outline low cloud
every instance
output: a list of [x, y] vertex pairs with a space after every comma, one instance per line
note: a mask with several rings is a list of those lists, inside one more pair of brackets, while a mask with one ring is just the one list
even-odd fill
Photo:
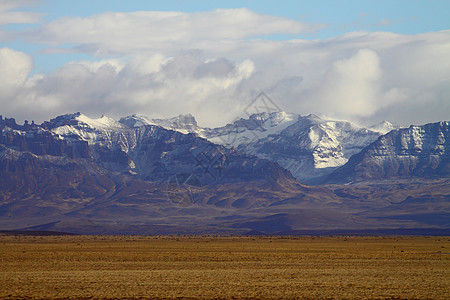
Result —
[[230, 119], [239, 113], [240, 105], [235, 98], [237, 86], [252, 75], [255, 66], [249, 59], [236, 64], [223, 58], [205, 61], [198, 53], [188, 53], [169, 59], [162, 63], [158, 59], [142, 60], [141, 62], [156, 71], [147, 73], [135, 67], [140, 64], [135, 59], [127, 63], [113, 60], [72, 62], [65, 65], [47, 76], [37, 75], [27, 79], [27, 76], [31, 70], [31, 58], [26, 54], [9, 49], [1, 49], [0, 54], [0, 61], [9, 60], [10, 64], [0, 64], [5, 67], [0, 69], [0, 74], [8, 73], [10, 80], [2, 83], [0, 90], [12, 92], [0, 94], [0, 102], [3, 108], [3, 114], [17, 116], [19, 120], [35, 118], [40, 122], [52, 116], [69, 112], [81, 111], [94, 116], [104, 114], [119, 118], [127, 114], [137, 113], [151, 116], [166, 117], [189, 112], [195, 114], [200, 119], [208, 121]]
[[368, 49], [358, 50], [358, 52], [349, 58], [334, 62], [317, 89], [311, 99], [319, 108], [323, 107], [324, 113], [328, 113], [332, 112], [338, 115], [349, 116], [365, 116], [369, 115], [375, 111], [377, 105], [376, 101], [380, 98], [380, 83], [382, 72], [378, 55], [373, 51]]
[[13, 50], [8, 48], [1, 48], [0, 51], [0, 94], [2, 99], [13, 99], [25, 86], [28, 76], [31, 71], [33, 66], [33, 62], [32, 57], [22, 52]]

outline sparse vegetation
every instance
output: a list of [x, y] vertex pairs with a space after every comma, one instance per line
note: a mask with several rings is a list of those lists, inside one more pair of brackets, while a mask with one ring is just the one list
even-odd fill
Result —
[[184, 297], [217, 298], [377, 298], [385, 299], [416, 298], [448, 299], [450, 287], [450, 238], [446, 237], [246, 237], [150, 236], [7, 236], [0, 236], [0, 298], [6, 299], [27, 298], [167, 298]]

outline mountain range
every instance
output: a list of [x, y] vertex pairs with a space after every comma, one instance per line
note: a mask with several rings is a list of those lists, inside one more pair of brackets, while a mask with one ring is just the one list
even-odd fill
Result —
[[199, 127], [193, 115], [181, 115], [168, 119], [155, 119], [134, 115], [117, 120], [104, 116], [95, 120], [80, 113], [62, 115], [38, 125], [33, 122], [18, 126], [14, 119], [0, 118], [0, 229], [52, 230], [79, 233], [143, 233], [147, 234], [196, 233], [242, 234], [250, 232], [295, 234], [303, 232], [393, 230], [449, 230], [450, 168], [449, 121], [403, 128], [385, 121], [370, 127], [362, 127], [349, 122], [316, 115], [303, 116], [287, 112], [255, 113], [218, 128]]
[[130, 126], [154, 125], [184, 133], [191, 133], [217, 144], [278, 163], [282, 167], [290, 171], [294, 177], [302, 182], [311, 184], [316, 182], [322, 177], [329, 174], [336, 168], [345, 164], [352, 155], [358, 153], [366, 146], [373, 142], [381, 135], [399, 127], [386, 121], [367, 128], [361, 127], [346, 121], [339, 121], [330, 119], [324, 116], [320, 117], [316, 115], [303, 116], [291, 113], [280, 112], [252, 114], [248, 119], [239, 119], [225, 126], [213, 129], [209, 128], [199, 127], [193, 115], [182, 115], [169, 119], [150, 119], [143, 116], [131, 116], [123, 118], [119, 121]]

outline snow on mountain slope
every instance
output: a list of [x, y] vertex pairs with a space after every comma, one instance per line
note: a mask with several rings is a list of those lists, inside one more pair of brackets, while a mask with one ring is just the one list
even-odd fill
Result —
[[305, 182], [312, 183], [317, 179], [328, 174], [334, 169], [346, 163], [350, 157], [378, 138], [382, 133], [361, 127], [346, 121], [337, 121], [311, 114], [305, 117], [299, 117], [298, 121], [283, 130], [278, 134], [271, 135], [246, 145], [241, 145], [238, 150], [277, 162], [283, 167], [289, 170], [299, 180]]
[[367, 128], [356, 125], [349, 122], [331, 119], [323, 115], [316, 115], [312, 114], [305, 117], [299, 114], [280, 112], [252, 114], [248, 119], [241, 118], [222, 127], [214, 128], [200, 128], [192, 115], [181, 115], [168, 119], [150, 119], [143, 116], [131, 116], [120, 119], [120, 123], [133, 127], [152, 124], [184, 133], [193, 133], [214, 143], [237, 149], [240, 151], [276, 162], [290, 171], [299, 180], [309, 183], [313, 183], [319, 178], [329, 174], [332, 170], [345, 164], [349, 158], [377, 139], [381, 135], [399, 127], [389, 122], [385, 121]]
[[[138, 124], [150, 123], [148, 119], [140, 118], [135, 116], [124, 118], [120, 122], [104, 117], [97, 119], [93, 119], [81, 114], [77, 113], [57, 117], [42, 125], [47, 133], [51, 132], [56, 140], [71, 143], [82, 142], [89, 146], [89, 154], [93, 161], [101, 167], [117, 174], [130, 174], [141, 179], [150, 181], [165, 179], [178, 174], [194, 174], [202, 183], [227, 182], [238, 180], [263, 180], [272, 178], [282, 178], [293, 179], [290, 173], [275, 163], [256, 157], [236, 152], [201, 138], [194, 134], [187, 134], [150, 124], [139, 126], [132, 126]], [[191, 128], [191, 130], [197, 126], [194, 118], [189, 115], [183, 115], [178, 117], [166, 120], [156, 120], [167, 126]]]
[[56, 117], [48, 122], [44, 122], [43, 126], [47, 128], [64, 139], [75, 140], [81, 139], [87, 141], [90, 145], [98, 142], [107, 141], [109, 136], [115, 132], [128, 128], [128, 127], [111, 118], [105, 116], [95, 119], [93, 119], [79, 112], [74, 114], [68, 114]]
[[278, 112], [268, 113], [267, 112], [252, 115], [247, 119], [242, 118], [235, 121], [222, 127], [213, 128], [199, 127], [194, 117], [190, 114], [182, 114], [176, 117], [165, 119], [151, 119], [144, 116], [140, 116], [134, 115], [121, 118], [119, 122], [130, 127], [139, 127], [145, 125], [154, 125], [183, 133], [193, 133], [200, 137], [206, 138], [214, 143], [226, 146], [230, 148], [233, 147], [237, 148], [241, 144], [249, 143], [255, 140], [266, 137], [271, 134], [276, 134], [295, 122], [299, 116], [294, 113]]
[[203, 138], [204, 129], [198, 126], [196, 121], [194, 117], [190, 114], [181, 114], [175, 117], [166, 119], [151, 119], [144, 116], [139, 116], [134, 114], [130, 116], [124, 117], [119, 120], [120, 123], [125, 125], [129, 127], [138, 127], [146, 125], [153, 125], [162, 127], [166, 129], [177, 131], [185, 134], [190, 133], [194, 133]]
[[369, 129], [375, 131], [379, 132], [383, 134], [387, 134], [389, 132], [393, 130], [399, 129], [402, 128], [398, 125], [387, 121], [383, 121], [381, 122], [376, 124], [369, 127]]
[[104, 129], [125, 128], [122, 124], [117, 121], [113, 119], [103, 115], [103, 116], [97, 119], [94, 119], [90, 118], [85, 115], [80, 113], [75, 119], [88, 125], [92, 128], [99, 129]]
[[298, 120], [299, 115], [291, 113], [281, 112], [274, 112], [270, 113], [265, 112], [251, 115], [248, 119], [239, 119], [230, 124], [222, 127], [206, 130], [205, 131], [205, 138], [206, 138], [215, 143], [230, 147], [236, 148], [243, 144], [247, 144], [266, 137], [270, 135], [277, 134]]
[[191, 133], [217, 144], [279, 163], [283, 167], [290, 171], [298, 180], [308, 183], [313, 183], [320, 178], [329, 174], [336, 168], [345, 164], [349, 158], [377, 139], [382, 134], [399, 127], [386, 121], [367, 128], [362, 127], [346, 121], [333, 120], [325, 116], [312, 114], [305, 117], [294, 113], [278, 112], [266, 113], [253, 114], [247, 119], [242, 118], [222, 127], [214, 128], [199, 127], [193, 115], [183, 114], [176, 117], [165, 119], [153, 119], [142, 116], [134, 115], [121, 118], [118, 122], [105, 116], [94, 120], [80, 113], [61, 116], [48, 122], [53, 132], [65, 139], [82, 139], [91, 144], [101, 144], [107, 147], [118, 146], [126, 153], [134, 148], [137, 137], [131, 136], [128, 130], [146, 125], [156, 126], [186, 134]]
[[[450, 123], [442, 122], [392, 131], [352, 157], [338, 177], [357, 175], [367, 179], [401, 176], [406, 179], [396, 182], [389, 180], [378, 186], [371, 182], [352, 185], [317, 187], [306, 187], [294, 181], [290, 173], [275, 163], [214, 144], [193, 134], [186, 134], [152, 125], [132, 127], [106, 118], [93, 119], [77, 114], [59, 116], [41, 125], [31, 124], [17, 125], [13, 119], [0, 120], [0, 222], [5, 229], [57, 230], [89, 234], [137, 234], [161, 234], [243, 234], [253, 229], [268, 234], [294, 233], [306, 230], [328, 229], [387, 228], [429, 228], [434, 225], [440, 230], [446, 223], [445, 214], [448, 210], [448, 177], [450, 170]], [[262, 139], [241, 146], [253, 150], [262, 150], [258, 154], [290, 162], [289, 168], [301, 166], [313, 172], [328, 171], [327, 167], [315, 168], [316, 159], [329, 166], [339, 150], [345, 159], [347, 149], [357, 148], [366, 142], [365, 137], [370, 131], [347, 122], [314, 116], [302, 117], [288, 126], [289, 121], [280, 114], [262, 121], [264, 128], [250, 120], [245, 130], [266, 134]], [[433, 176], [433, 180], [411, 184], [411, 176]], [[345, 212], [338, 218], [333, 218], [336, 210]], [[67, 224], [51, 227], [58, 223], [60, 219]], [[263, 148], [250, 148], [261, 144]]]
[[426, 124], [422, 126], [409, 126], [411, 127], [391, 131], [387, 134], [382, 136], [374, 142], [355, 155], [343, 166], [333, 172], [328, 178], [328, 182], [343, 182], [367, 180], [391, 178], [417, 176], [421, 177], [446, 176], [450, 175], [450, 121]]

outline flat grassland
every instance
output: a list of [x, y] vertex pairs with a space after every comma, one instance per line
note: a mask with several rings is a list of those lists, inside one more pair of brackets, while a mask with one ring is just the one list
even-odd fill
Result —
[[316, 298], [443, 299], [450, 299], [450, 237], [255, 237], [171, 236], [0, 236], [0, 299], [33, 298], [184, 298]]

